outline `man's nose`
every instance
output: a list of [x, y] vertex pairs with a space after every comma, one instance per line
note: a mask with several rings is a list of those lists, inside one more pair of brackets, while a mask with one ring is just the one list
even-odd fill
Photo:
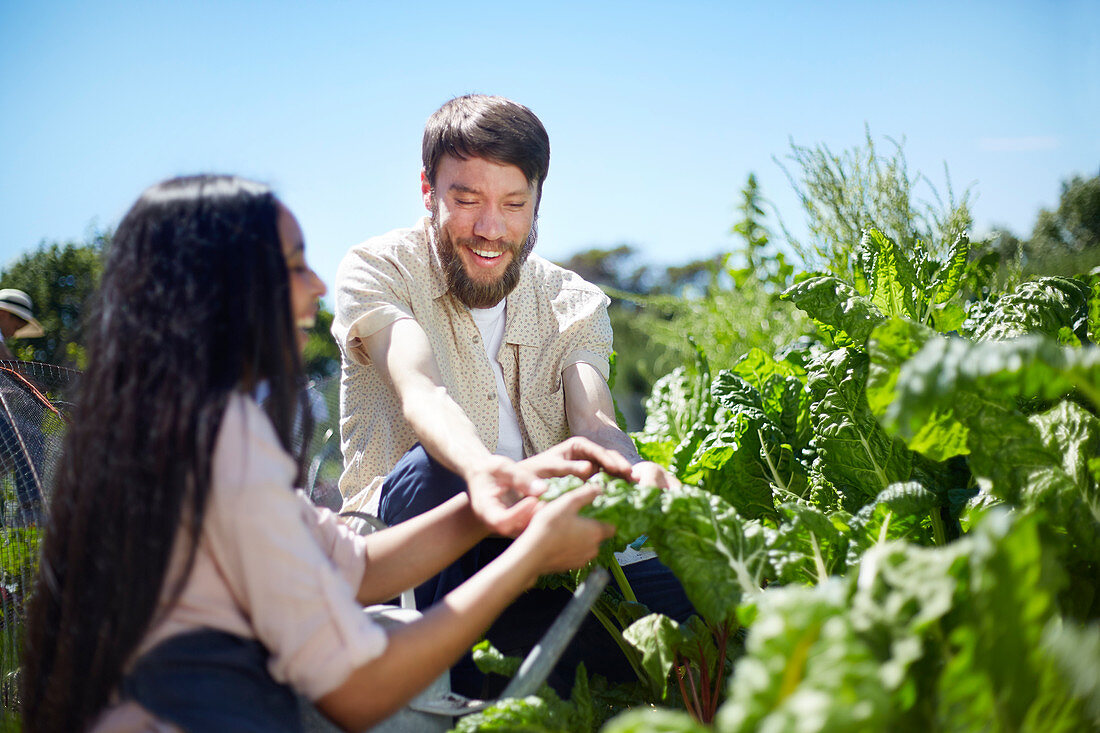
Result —
[[495, 241], [504, 237], [507, 231], [504, 218], [501, 212], [494, 207], [487, 207], [480, 212], [474, 227], [473, 233], [477, 236], [489, 241]]

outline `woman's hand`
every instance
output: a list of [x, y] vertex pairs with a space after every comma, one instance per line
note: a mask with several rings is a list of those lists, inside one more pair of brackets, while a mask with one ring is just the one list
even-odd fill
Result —
[[481, 470], [467, 472], [467, 484], [473, 510], [489, 529], [505, 536], [515, 537], [527, 526], [533, 516], [546, 508], [536, 498], [546, 489], [543, 479], [571, 475], [587, 479], [600, 470], [624, 478], [631, 478], [631, 464], [619, 453], [601, 446], [586, 438], [573, 437], [538, 454], [517, 462], [501, 456], [491, 456]]
[[596, 556], [601, 542], [615, 534], [614, 526], [577, 515], [580, 509], [591, 502], [599, 492], [598, 487], [586, 485], [570, 492], [540, 507], [527, 529], [515, 542], [530, 562], [536, 576], [578, 568]]

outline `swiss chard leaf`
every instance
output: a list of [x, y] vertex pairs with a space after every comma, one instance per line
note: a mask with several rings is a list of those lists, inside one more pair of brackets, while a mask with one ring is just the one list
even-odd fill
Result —
[[[760, 406], [768, 416], [783, 432], [795, 453], [800, 453], [810, 438], [811, 432], [809, 422], [809, 395], [805, 388], [805, 369], [788, 362], [775, 360], [759, 349], [753, 349], [738, 361], [730, 371], [754, 387], [760, 395]], [[712, 390], [720, 401], [724, 371], [719, 373]]]
[[825, 327], [838, 345], [849, 345], [862, 346], [876, 325], [886, 317], [869, 299], [858, 294], [854, 288], [835, 277], [827, 276], [815, 276], [798, 283], [785, 291], [781, 297], [791, 302]]
[[900, 367], [893, 392], [894, 398], [886, 408], [883, 418], [884, 425], [911, 441], [935, 413], [956, 409], [963, 395], [973, 395], [989, 402], [1008, 404], [1009, 398], [1028, 398], [1057, 399], [1076, 389], [1089, 396], [1095, 405], [1100, 405], [1100, 348], [1066, 348], [1043, 336], [1028, 336], [1005, 342], [974, 343], [960, 339], [930, 338], [915, 355]]
[[977, 341], [1002, 341], [1028, 334], [1038, 333], [1055, 336], [1063, 326], [1075, 327], [1079, 320], [1087, 318], [1090, 287], [1076, 280], [1059, 277], [1045, 277], [1021, 284], [1013, 293], [1002, 296], [986, 311], [968, 320], [962, 329]]
[[1058, 667], [1074, 698], [1083, 701], [1087, 718], [1095, 728], [1100, 728], [1100, 675], [1097, 675], [1097, 662], [1100, 658], [1100, 624], [1094, 623], [1087, 626], [1080, 626], [1070, 621], [1055, 620], [1049, 623], [1043, 634], [1042, 642], [1044, 649]]
[[800, 421], [804, 422], [805, 391], [799, 379], [772, 374], [764, 380], [767, 391], [764, 395], [743, 378], [728, 370], [722, 370], [712, 386], [713, 399], [721, 406], [716, 425], [710, 428], [681, 474], [683, 480], [701, 485], [729, 501], [742, 515], [752, 518], [763, 516], [774, 517], [773, 491], [778, 490], [787, 497], [800, 495], [805, 489], [805, 469], [798, 460], [790, 441], [799, 439]]
[[926, 637], [937, 632], [936, 624], [951, 611], [961, 595], [957, 577], [965, 572], [967, 549], [964, 542], [937, 549], [918, 548], [903, 542], [892, 541], [872, 546], [863, 556], [850, 603], [852, 624], [871, 645], [880, 660], [884, 660], [880, 672], [887, 687], [893, 691], [910, 686], [897, 700], [907, 708], [918, 693], [916, 685], [925, 681], [912, 679], [911, 668], [925, 653]]
[[505, 656], [486, 639], [481, 641], [472, 648], [472, 655], [474, 663], [483, 674], [495, 674], [510, 678], [515, 676], [522, 662], [522, 658]]
[[527, 733], [572, 733], [579, 730], [574, 706], [561, 700], [547, 687], [538, 695], [533, 695], [523, 698], [504, 698], [478, 713], [459, 718], [453, 733], [476, 733], [482, 731], [497, 731], [513, 733], [520, 731]]
[[947, 729], [978, 729], [994, 721], [998, 730], [1080, 730], [1082, 706], [1068, 691], [1055, 663], [1042, 647], [1042, 632], [1054, 615], [1054, 579], [1060, 577], [1042, 551], [1037, 521], [1025, 517], [1013, 522], [1007, 513], [994, 513], [968, 536], [966, 603], [957, 604], [948, 641], [950, 649], [939, 683], [939, 716]]
[[777, 360], [759, 348], [754, 347], [744, 354], [732, 367], [732, 371], [737, 374], [758, 389], [762, 388], [773, 376], [804, 378], [805, 370], [799, 366], [790, 362]]
[[[903, 365], [913, 357], [934, 334], [932, 330], [913, 321], [895, 318], [885, 322], [875, 329], [868, 344], [871, 361], [867, 383], [867, 398], [870, 409], [878, 417], [883, 416], [897, 398], [896, 389], [899, 374]], [[953, 456], [967, 453], [967, 432], [965, 427], [955, 419], [949, 406], [930, 412], [912, 436], [906, 436], [909, 448], [937, 461], [943, 461]]]
[[878, 230], [873, 229], [864, 233], [862, 244], [864, 248], [874, 253], [874, 263], [871, 280], [871, 302], [887, 317], [903, 316], [913, 319], [919, 318], [920, 303], [914, 299], [915, 291], [919, 290], [919, 279], [913, 264], [891, 239]]
[[[766, 539], [760, 523], [742, 519], [731, 506], [717, 495], [691, 485], [665, 490], [655, 487], [635, 486], [625, 481], [599, 474], [591, 479], [600, 484], [603, 491], [580, 513], [616, 526], [616, 542], [629, 542], [642, 534], [648, 534], [649, 543], [682, 583], [686, 594], [696, 610], [707, 622], [717, 627], [733, 619], [741, 598], [760, 593], [768, 570]], [[577, 479], [551, 479], [543, 498], [556, 496], [579, 485]]]
[[677, 651], [681, 644], [682, 638], [678, 624], [670, 618], [661, 614], [650, 614], [636, 621], [623, 631], [623, 636], [632, 646], [640, 652], [643, 666], [650, 678], [655, 681], [659, 681], [661, 700], [667, 696], [669, 672], [676, 660]]
[[891, 485], [886, 489], [871, 503], [861, 509], [849, 522], [851, 541], [848, 548], [848, 564], [852, 567], [858, 566], [861, 558], [870, 548], [888, 541], [902, 540], [923, 545], [933, 545], [932, 531], [927, 525], [928, 513], [940, 507], [940, 498], [917, 482], [904, 482]]
[[960, 290], [967, 267], [970, 249], [968, 236], [964, 234], [960, 234], [949, 251], [945, 265], [938, 273], [932, 285], [931, 292], [932, 299], [935, 304], [945, 304]]
[[750, 628], [745, 655], [737, 662], [730, 685], [730, 695], [717, 714], [716, 729], [724, 732], [797, 730], [804, 731], [843, 731], [886, 730], [890, 710], [889, 697], [879, 677], [879, 664], [868, 645], [860, 638], [847, 616], [844, 584], [838, 580], [812, 589], [791, 587], [769, 590], [758, 602], [758, 621]]
[[868, 357], [863, 353], [848, 348], [838, 349], [811, 363], [808, 370], [808, 386], [811, 396], [811, 413], [814, 424], [815, 442], [821, 461], [821, 471], [852, 510], [861, 506], [892, 484], [909, 478], [911, 467], [911, 454], [900, 441], [890, 437], [881, 427], [868, 408], [865, 387], [868, 369]]
[[797, 503], [786, 503], [779, 508], [783, 519], [769, 544], [770, 561], [775, 571], [777, 583], [789, 584], [813, 585], [826, 580], [830, 575], [842, 575], [846, 568], [846, 558], [850, 531], [847, 525], [836, 517], [828, 516], [814, 507]]
[[661, 708], [642, 708], [628, 711], [616, 717], [601, 729], [601, 733], [712, 733], [712, 729], [693, 720], [687, 713]]
[[[793, 474], [793, 462], [789, 446], [784, 454], [781, 433], [758, 411], [746, 410], [732, 414], [725, 422], [711, 430], [698, 448], [688, 467], [681, 475], [685, 481], [697, 483], [709, 491], [723, 498], [746, 517], [774, 517], [773, 486], [786, 490]], [[769, 467], [761, 458], [764, 450], [770, 450], [768, 456], [775, 466]]]
[[653, 447], [649, 449], [653, 458], [669, 456], [669, 445], [673, 446], [671, 463], [663, 463], [677, 472], [684, 467], [675, 461], [689, 459], [707, 427], [713, 423], [716, 406], [711, 397], [711, 375], [709, 363], [702, 351], [696, 348], [697, 357], [692, 370], [680, 367], [658, 380], [645, 404], [647, 417], [642, 432], [633, 435], [636, 443]]

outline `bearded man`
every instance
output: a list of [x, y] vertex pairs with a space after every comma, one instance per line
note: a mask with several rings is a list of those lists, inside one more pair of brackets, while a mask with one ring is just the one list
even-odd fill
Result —
[[[428, 121], [423, 135], [421, 191], [429, 215], [412, 228], [395, 230], [351, 248], [337, 272], [334, 335], [342, 352], [341, 437], [345, 468], [340, 484], [345, 510], [362, 510], [394, 525], [466, 491], [475, 514], [497, 535], [516, 537], [538, 509], [541, 481], [526, 472], [518, 461], [564, 442], [589, 440], [609, 450], [604, 467], [643, 483], [669, 487], [677, 482], [661, 466], [640, 459], [630, 438], [618, 427], [607, 381], [612, 340], [606, 297], [596, 286], [534, 254], [538, 209], [549, 164], [549, 138], [540, 120], [526, 107], [501, 97], [470, 95], [447, 101]], [[635, 553], [621, 557], [639, 600], [682, 621], [692, 612], [676, 579], [652, 556]], [[532, 592], [491, 628], [489, 638], [507, 654], [531, 646], [565, 601]], [[425, 609], [498, 554], [507, 540], [489, 538], [416, 592], [418, 608]], [[457, 692], [485, 692], [469, 688], [457, 667], [451, 678]], [[590, 668], [617, 677], [586, 656]], [[568, 691], [571, 669], [556, 684]], [[591, 465], [578, 459], [579, 472]], [[561, 666], [572, 664], [568, 652]]]

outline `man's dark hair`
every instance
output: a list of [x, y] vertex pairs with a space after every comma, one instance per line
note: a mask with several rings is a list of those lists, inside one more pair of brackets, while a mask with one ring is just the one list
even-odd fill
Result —
[[429, 182], [434, 187], [439, 161], [447, 154], [459, 159], [481, 158], [518, 167], [524, 174], [528, 183], [536, 185], [538, 201], [548, 172], [550, 152], [548, 135], [540, 120], [526, 107], [500, 96], [466, 95], [448, 101], [430, 117], [425, 127], [422, 146], [423, 165]]

